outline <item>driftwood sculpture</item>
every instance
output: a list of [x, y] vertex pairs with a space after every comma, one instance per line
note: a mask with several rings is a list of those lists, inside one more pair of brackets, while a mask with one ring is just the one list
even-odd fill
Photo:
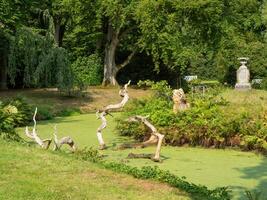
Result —
[[74, 142], [71, 137], [67, 136], [62, 138], [59, 140], [58, 141], [57, 132], [57, 127], [55, 124], [54, 129], [54, 149], [53, 149], [54, 151], [59, 150], [61, 149], [59, 148], [63, 147], [61, 146], [65, 144], [69, 145], [73, 152], [77, 151], [76, 150], [76, 147]]
[[138, 116], [130, 117], [128, 121], [133, 122], [141, 121], [143, 123], [151, 130], [151, 137], [145, 142], [141, 144], [144, 146], [148, 146], [148, 145], [157, 143], [157, 145], [156, 150], [154, 155], [152, 154], [136, 154], [130, 153], [128, 156], [128, 158], [149, 158], [156, 162], [159, 162], [160, 160], [160, 152], [162, 143], [164, 136], [164, 135], [159, 133], [155, 127], [147, 120], [148, 116], [145, 117], [136, 115]]
[[177, 112], [182, 111], [188, 109], [190, 106], [189, 102], [188, 104], [187, 102], [185, 94], [182, 88], [174, 90], [173, 91], [173, 96], [172, 98], [174, 103], [173, 108], [173, 112], [175, 113], [179, 113]]
[[120, 103], [116, 104], [112, 104], [107, 106], [103, 108], [103, 111], [108, 112], [113, 111], [111, 110], [116, 110], [121, 108], [124, 107], [124, 106], [127, 102], [129, 99], [128, 91], [127, 89], [131, 82], [131, 80], [126, 84], [124, 85], [123, 89], [120, 90], [119, 93], [120, 96], [123, 97], [122, 101]]
[[25, 134], [28, 138], [29, 138], [33, 140], [40, 146], [45, 149], [48, 149], [51, 143], [52, 139], [45, 139], [43, 140], [38, 136], [36, 126], [37, 123], [36, 122], [37, 107], [36, 106], [35, 112], [33, 116], [34, 126], [32, 131], [31, 133], [26, 125]]
[[107, 121], [105, 117], [108, 113], [109, 114], [112, 116], [110, 113], [110, 111], [116, 110], [122, 108], [126, 104], [129, 99], [128, 91], [127, 89], [130, 84], [131, 81], [128, 82], [128, 83], [124, 85], [123, 89], [120, 90], [119, 93], [120, 96], [124, 98], [122, 100], [120, 103], [116, 104], [112, 104], [105, 107], [103, 109], [96, 112], [97, 118], [97, 119], [101, 119], [102, 123], [98, 129], [97, 130], [97, 136], [99, 143], [100, 146], [99, 149], [102, 150], [106, 148], [106, 146], [102, 136], [102, 130], [106, 128], [107, 124]]
[[107, 121], [105, 117], [108, 114], [106, 113], [108, 112], [104, 111], [99, 114], [99, 112], [95, 113], [97, 114], [97, 119], [101, 119], [102, 123], [98, 129], [97, 130], [97, 136], [99, 143], [100, 146], [99, 147], [100, 150], [102, 150], [106, 148], [105, 143], [102, 136], [102, 130], [106, 128], [107, 124]]

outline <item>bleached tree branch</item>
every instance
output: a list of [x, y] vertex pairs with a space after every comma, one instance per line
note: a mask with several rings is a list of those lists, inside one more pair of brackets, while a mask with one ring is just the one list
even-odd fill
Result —
[[64, 137], [59, 140], [58, 141], [57, 132], [57, 127], [55, 124], [54, 129], [54, 149], [53, 149], [54, 151], [59, 150], [61, 150], [59, 149], [63, 146], [62, 145], [66, 144], [70, 146], [73, 152], [76, 151], [76, 147], [74, 142], [72, 138], [69, 136]]
[[152, 142], [155, 142], [155, 139], [157, 139], [157, 146], [154, 157], [151, 159], [157, 162], [161, 161], [160, 160], [160, 152], [162, 143], [164, 136], [164, 135], [159, 133], [153, 124], [152, 124], [147, 120], [148, 116], [144, 117], [144, 116], [135, 115], [137, 116], [131, 117], [128, 120], [128, 121], [133, 122], [141, 121], [143, 123], [152, 131], [151, 133], [152, 135], [148, 141], [144, 142], [146, 145]]
[[104, 110], [103, 112], [99, 113], [101, 114], [97, 113], [98, 117], [98, 119], [101, 119], [102, 123], [97, 130], [97, 136], [100, 146], [99, 148], [102, 150], [106, 148], [105, 143], [102, 136], [102, 130], [106, 128], [107, 124], [107, 121], [105, 117], [107, 114]]
[[116, 104], [112, 104], [105, 107], [103, 107], [105, 108], [101, 111], [108, 112], [112, 110], [120, 109], [120, 108], [124, 107], [124, 106], [127, 102], [129, 100], [128, 89], [127, 91], [129, 84], [130, 86], [131, 80], [129, 80], [127, 84], [124, 85], [123, 89], [120, 90], [119, 93], [120, 96], [123, 97], [122, 101], [120, 103]]
[[119, 95], [123, 98], [121, 102], [117, 104], [112, 104], [105, 107], [101, 110], [98, 110], [96, 113], [97, 119], [101, 119], [102, 123], [98, 129], [97, 130], [97, 135], [98, 141], [100, 145], [100, 147], [99, 147], [101, 150], [106, 148], [105, 143], [102, 136], [102, 130], [106, 128], [107, 124], [106, 115], [109, 114], [112, 116], [109, 112], [113, 110], [119, 109], [123, 107], [127, 103], [129, 99], [128, 90], [128, 86], [130, 85], [131, 81], [130, 79], [119, 92]]
[[50, 139], [45, 139], [43, 140], [38, 136], [36, 127], [37, 125], [36, 120], [37, 110], [37, 106], [36, 108], [33, 116], [34, 126], [32, 131], [31, 133], [26, 125], [25, 131], [25, 135], [29, 138], [33, 140], [40, 146], [45, 149], [48, 149], [50, 145], [52, 140]]

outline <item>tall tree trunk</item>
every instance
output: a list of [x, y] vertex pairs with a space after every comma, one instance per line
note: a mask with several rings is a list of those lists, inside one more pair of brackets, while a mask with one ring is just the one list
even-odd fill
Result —
[[60, 34], [60, 21], [56, 19], [54, 21], [55, 34], [54, 32], [54, 38], [57, 45], [58, 46], [59, 46]]
[[104, 76], [103, 80], [102, 85], [106, 86], [109, 85], [117, 85], [116, 74], [117, 76], [118, 71], [126, 66], [130, 61], [136, 52], [134, 51], [127, 56], [123, 63], [117, 65], [115, 60], [116, 56], [116, 50], [120, 40], [126, 31], [121, 34], [120, 33], [120, 29], [116, 29], [116, 30], [113, 28], [111, 23], [109, 21], [107, 35], [107, 39], [105, 47], [105, 51], [104, 68]]
[[7, 89], [7, 61], [6, 57], [5, 52], [0, 52], [0, 90], [4, 90]]
[[61, 24], [62, 20], [59, 18], [55, 18], [54, 21], [54, 25], [55, 31], [54, 35], [55, 41], [58, 47], [61, 47], [63, 42], [63, 38], [65, 30], [66, 24]]
[[108, 27], [107, 40], [105, 48], [104, 68], [104, 76], [103, 80], [102, 85], [106, 86], [107, 85], [117, 85], [116, 76], [116, 75], [118, 71], [115, 60], [116, 49], [119, 41], [118, 36], [118, 31], [115, 31], [111, 24], [109, 23]]

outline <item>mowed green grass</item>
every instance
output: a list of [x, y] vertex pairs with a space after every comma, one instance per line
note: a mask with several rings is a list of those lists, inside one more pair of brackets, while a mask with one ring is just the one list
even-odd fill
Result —
[[80, 161], [68, 156], [32, 147], [23, 146], [19, 144], [10, 143], [0, 140], [0, 200], [46, 200], [89, 200], [93, 199], [100, 200], [133, 199], [131, 200], [141, 199], [152, 200], [156, 199], [177, 200], [183, 200], [190, 199], [185, 193], [161, 183], [149, 181], [139, 180], [126, 175], [118, 174], [109, 170], [102, 169], [99, 165], [90, 162]]
[[255, 115], [260, 114], [262, 114], [263, 111], [267, 111], [267, 91], [261, 90], [257, 90], [253, 89], [248, 91], [239, 91], [231, 89], [226, 89], [220, 96], [224, 97], [228, 102], [229, 100], [229, 105], [225, 107], [223, 107], [223, 111], [230, 114], [237, 114], [243, 112], [247, 112]]
[[[120, 137], [114, 133], [115, 124], [115, 119], [109, 116], [108, 118], [108, 126], [103, 132], [103, 137], [109, 148], [101, 152], [105, 155], [107, 159], [125, 162], [132, 166], [152, 166], [156, 165], [165, 170], [169, 170], [180, 177], [185, 176], [187, 181], [208, 186], [210, 189], [217, 187], [228, 186], [233, 191], [234, 199], [244, 199], [244, 190], [260, 190], [263, 192], [262, 196], [267, 196], [267, 158], [261, 155], [257, 155], [251, 152], [242, 152], [234, 150], [225, 150], [211, 149], [163, 146], [161, 155], [163, 159], [163, 163], [155, 163], [149, 160], [141, 159], [130, 160], [126, 158], [129, 152], [142, 153], [153, 153], [156, 147], [151, 147], [143, 149], [133, 149], [120, 151], [116, 150], [116, 146], [124, 142], [129, 142], [131, 139]], [[60, 118], [50, 121], [38, 122], [38, 134], [43, 138], [52, 137], [53, 125], [57, 123], [58, 129], [58, 136], [64, 136], [68, 135], [73, 138], [80, 148], [88, 147], [92, 146], [98, 148], [98, 143], [96, 133], [97, 128], [102, 122], [96, 119], [94, 114], [83, 115]], [[24, 130], [19, 128], [19, 133], [23, 135]], [[115, 116], [120, 115], [115, 113]]]

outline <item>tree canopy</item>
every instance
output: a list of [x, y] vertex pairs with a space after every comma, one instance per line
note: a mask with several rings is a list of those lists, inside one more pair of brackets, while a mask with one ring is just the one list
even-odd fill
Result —
[[[99, 57], [102, 64], [92, 65], [101, 67], [98, 71], [103, 79], [102, 85], [117, 84], [118, 77], [128, 77], [134, 79], [144, 79], [156, 77], [155, 74], [161, 74], [161, 79], [172, 79], [176, 76], [197, 75], [203, 79], [217, 79], [223, 82], [233, 83], [235, 79], [234, 73], [239, 66], [237, 58], [243, 56], [250, 57], [249, 67], [253, 78], [267, 78], [267, 66], [266, 62], [267, 48], [267, 36], [266, 32], [267, 20], [267, 0], [190, 0], [186, 1], [178, 0], [46, 0], [41, 2], [33, 0], [21, 0], [11, 1], [1, 0], [0, 9], [0, 37], [1, 64], [0, 79], [2, 88], [6, 85], [16, 87], [51, 87], [70, 88], [75, 81], [71, 80], [73, 76], [71, 66], [76, 60], [84, 60], [92, 55]], [[89, 71], [91, 66], [85, 66]]]

